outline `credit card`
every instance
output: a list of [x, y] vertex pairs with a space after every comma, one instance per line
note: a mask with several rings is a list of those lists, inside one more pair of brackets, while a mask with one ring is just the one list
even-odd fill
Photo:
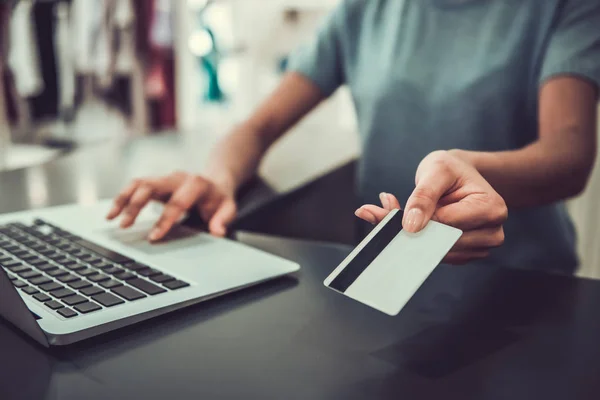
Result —
[[429, 222], [421, 232], [411, 233], [402, 229], [403, 211], [393, 209], [373, 230], [324, 281], [325, 286], [366, 305], [392, 316], [397, 315], [420, 287], [458, 240], [462, 234], [461, 230], [433, 221]]

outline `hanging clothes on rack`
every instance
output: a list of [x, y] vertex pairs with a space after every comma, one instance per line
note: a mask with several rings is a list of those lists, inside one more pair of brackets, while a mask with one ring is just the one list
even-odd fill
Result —
[[[39, 2], [33, 2], [32, 14], [34, 30], [37, 46], [37, 51], [41, 76], [44, 86], [42, 91], [38, 94], [28, 98], [31, 118], [36, 121], [44, 120], [49, 118], [53, 119], [58, 116], [58, 106], [59, 100], [58, 95], [57, 60], [54, 42], [56, 27], [56, 21], [54, 15], [54, 10], [57, 2]], [[16, 46], [21, 45], [17, 42]]]
[[92, 63], [98, 86], [102, 91], [105, 98], [120, 109], [127, 115], [131, 115], [131, 84], [135, 54], [134, 28], [136, 20], [131, 0], [107, 0], [94, 3], [100, 9], [93, 21], [94, 31], [92, 42]]
[[73, 45], [70, 33], [70, 6], [67, 2], [61, 1], [55, 7], [56, 28], [54, 41], [57, 58], [57, 79], [59, 90], [59, 113], [62, 120], [69, 121], [74, 118], [75, 96], [75, 88], [76, 82], [73, 53], [72, 52]]
[[142, 53], [146, 62], [146, 74], [145, 87], [146, 95], [151, 102], [153, 112], [151, 114], [153, 119], [151, 123], [156, 128], [170, 128], [176, 126], [174, 63], [173, 38], [173, 4], [168, 0], [149, 0], [142, 2], [135, 2], [136, 10], [138, 17], [137, 34], [138, 52]]
[[44, 89], [44, 83], [40, 68], [40, 62], [38, 54], [38, 43], [32, 17], [34, 4], [33, 0], [22, 0], [17, 3], [12, 12], [9, 25], [9, 34], [10, 40], [7, 61], [7, 65], [11, 69], [16, 89], [19, 95], [24, 98], [36, 96], [40, 94]]

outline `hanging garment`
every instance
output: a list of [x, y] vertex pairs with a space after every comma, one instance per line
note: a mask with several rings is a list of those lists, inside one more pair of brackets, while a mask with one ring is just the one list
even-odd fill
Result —
[[173, 40], [173, 7], [171, 2], [167, 0], [155, 0], [151, 2], [150, 23], [146, 35], [148, 42], [148, 56], [149, 64], [147, 69], [146, 90], [148, 97], [156, 102], [156, 119], [153, 125], [158, 128], [169, 128], [175, 126], [176, 122], [174, 65]]
[[38, 45], [32, 18], [32, 13], [34, 5], [32, 0], [22, 0], [16, 4], [13, 10], [9, 26], [9, 37], [10, 39], [7, 63], [12, 72], [16, 88], [20, 96], [24, 98], [39, 95], [44, 89], [44, 83], [40, 69], [40, 62], [38, 54]]
[[119, 75], [129, 75], [133, 72], [135, 59], [135, 43], [134, 39], [135, 16], [131, 0], [119, 0], [115, 6], [112, 29], [115, 31], [115, 39], [113, 52], [115, 59], [115, 73]]
[[57, 78], [59, 90], [59, 109], [62, 116], [69, 120], [73, 114], [75, 95], [75, 86], [76, 80], [75, 73], [74, 58], [72, 52], [72, 45], [70, 33], [69, 12], [69, 4], [65, 2], [60, 2], [55, 6], [56, 26], [55, 36], [54, 39], [58, 70]]
[[58, 106], [59, 102], [58, 95], [57, 68], [56, 51], [55, 53], [54, 42], [56, 23], [54, 16], [54, 8], [57, 2], [45, 2], [35, 1], [33, 8], [33, 24], [37, 43], [39, 63], [42, 79], [44, 83], [43, 91], [37, 95], [29, 98], [29, 107], [32, 120], [39, 120], [49, 118], [56, 118], [58, 115]]
[[78, 73], [86, 75], [93, 73], [93, 49], [96, 36], [101, 24], [101, 15], [99, 15], [102, 3], [98, 0], [72, 0], [70, 19], [70, 27], [75, 68]]

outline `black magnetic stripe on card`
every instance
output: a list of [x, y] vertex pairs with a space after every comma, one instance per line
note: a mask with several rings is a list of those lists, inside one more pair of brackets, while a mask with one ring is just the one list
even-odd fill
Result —
[[331, 288], [344, 293], [359, 277], [396, 236], [402, 229], [403, 212], [399, 210], [366, 245], [349, 263], [332, 281], [329, 286]]

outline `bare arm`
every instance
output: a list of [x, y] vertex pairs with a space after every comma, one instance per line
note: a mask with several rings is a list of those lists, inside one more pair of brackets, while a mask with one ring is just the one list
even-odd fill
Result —
[[183, 172], [176, 172], [162, 177], [137, 179], [124, 188], [116, 198], [113, 206], [106, 217], [113, 220], [122, 214], [120, 226], [126, 228], [132, 226], [140, 212], [152, 199], [165, 203], [163, 213], [148, 236], [151, 241], [160, 240], [183, 215], [188, 210], [195, 207], [203, 219], [208, 222], [211, 233], [221, 236], [225, 235], [227, 227], [235, 217], [237, 209], [234, 196], [237, 188], [254, 174], [263, 155], [269, 147], [274, 142], [324, 98], [319, 88], [309, 80], [296, 73], [288, 73], [275, 91], [262, 105], [254, 115], [238, 127], [218, 144], [212, 155], [207, 168], [207, 177]]
[[308, 79], [297, 73], [292, 72], [285, 75], [278, 87], [250, 118], [235, 129], [217, 145], [211, 156], [207, 169], [207, 176], [225, 189], [233, 193], [246, 181], [254, 175], [262, 157], [271, 145], [304, 116], [320, 103], [324, 98], [319, 88]]
[[496, 152], [478, 152], [458, 150], [451, 150], [452, 154], [472, 164], [486, 179], [511, 207], [523, 207], [541, 205], [565, 199], [579, 194], [585, 187], [596, 157], [597, 104], [598, 94], [596, 87], [591, 83], [580, 78], [562, 76], [552, 79], [544, 84], [539, 93], [539, 137], [537, 141], [519, 150]]

